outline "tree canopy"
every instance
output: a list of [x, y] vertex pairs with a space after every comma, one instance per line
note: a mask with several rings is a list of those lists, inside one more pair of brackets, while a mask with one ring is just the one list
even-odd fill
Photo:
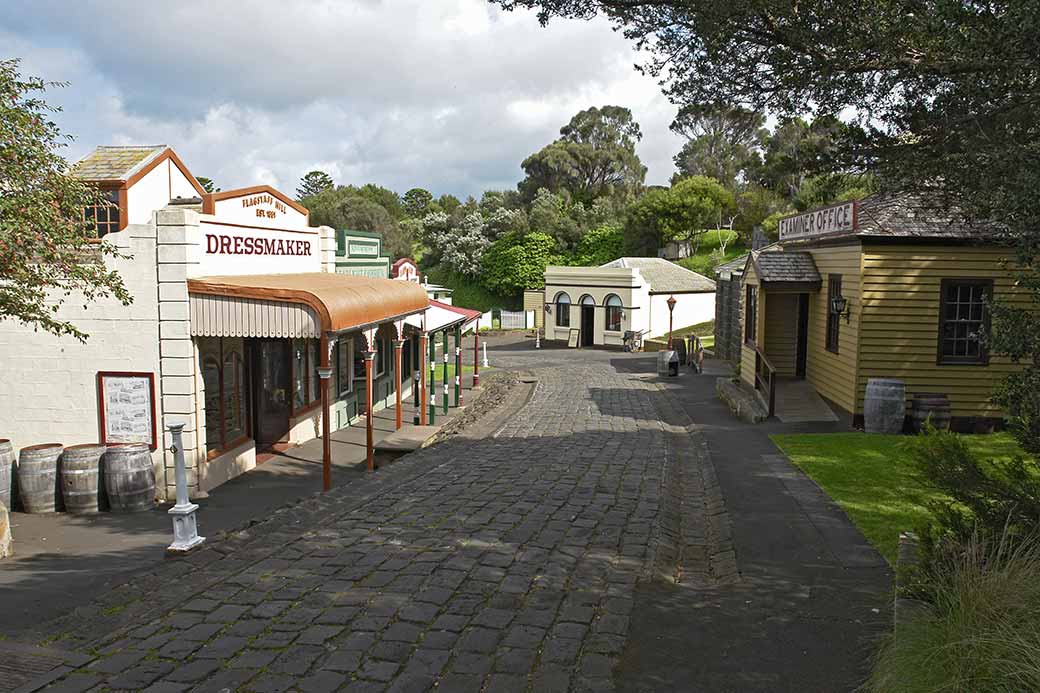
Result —
[[734, 190], [754, 176], [761, 164], [760, 145], [769, 135], [764, 129], [765, 117], [763, 113], [729, 105], [710, 104], [687, 106], [681, 110], [671, 126], [673, 131], [685, 137], [687, 141], [674, 159], [677, 169], [676, 178], [698, 175], [714, 178], [730, 190]]
[[554, 193], [566, 191], [576, 200], [588, 205], [600, 196], [629, 195], [637, 191], [645, 179], [646, 170], [635, 151], [635, 146], [642, 136], [639, 126], [634, 120], [630, 109], [617, 106], [605, 106], [601, 108], [594, 107], [579, 112], [560, 131], [561, 137], [523, 161], [522, 166], [526, 176], [518, 187], [524, 199], [531, 201], [542, 187]]
[[42, 96], [46, 89], [63, 85], [21, 75], [18, 60], [1, 60], [0, 65], [0, 241], [0, 319], [10, 319], [59, 335], [68, 335], [84, 340], [89, 336], [58, 311], [71, 300], [87, 304], [109, 296], [129, 305], [132, 299], [117, 272], [107, 266], [105, 260], [121, 257], [113, 246], [103, 240], [97, 244], [94, 223], [83, 210], [110, 203], [96, 189], [70, 174], [69, 165], [59, 152], [70, 139], [51, 119], [58, 108], [48, 105]]
[[334, 182], [331, 176], [324, 171], [316, 170], [312, 170], [303, 176], [299, 186], [296, 191], [298, 200], [302, 200], [307, 197], [317, 195], [334, 187]]

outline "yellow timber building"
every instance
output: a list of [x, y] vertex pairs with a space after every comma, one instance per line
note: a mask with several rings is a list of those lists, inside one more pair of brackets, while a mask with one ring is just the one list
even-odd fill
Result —
[[1026, 303], [1028, 295], [1015, 289], [1013, 271], [1007, 267], [1014, 252], [998, 227], [939, 217], [912, 195], [884, 196], [877, 195], [780, 220], [780, 242], [750, 253], [742, 269], [734, 269], [739, 278], [739, 351], [740, 379], [759, 393], [767, 406], [787, 381], [802, 379], [842, 418], [855, 426], [862, 425], [866, 385], [870, 378], [893, 378], [905, 381], [908, 406], [915, 393], [945, 393], [950, 401], [953, 427], [958, 430], [985, 430], [1001, 423], [1002, 411], [990, 400], [995, 386], [1018, 367], [1007, 358], [989, 354], [984, 340], [989, 300]]

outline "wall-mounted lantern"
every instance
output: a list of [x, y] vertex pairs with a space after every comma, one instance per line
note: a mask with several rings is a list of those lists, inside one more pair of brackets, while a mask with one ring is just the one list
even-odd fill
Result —
[[851, 311], [848, 299], [839, 294], [831, 299], [831, 312], [840, 317], [845, 317], [847, 324], [850, 323], [851, 315]]

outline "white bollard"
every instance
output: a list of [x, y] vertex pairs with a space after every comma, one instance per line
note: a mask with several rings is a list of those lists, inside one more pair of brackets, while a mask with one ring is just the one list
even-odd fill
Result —
[[166, 550], [170, 553], [181, 554], [186, 553], [200, 545], [205, 541], [205, 537], [199, 537], [197, 530], [197, 523], [195, 514], [199, 506], [190, 502], [188, 497], [185, 462], [183, 453], [182, 434], [183, 424], [170, 424], [168, 427], [171, 433], [172, 443], [170, 450], [174, 453], [175, 461], [176, 505], [167, 512], [173, 518], [174, 541]]
[[489, 364], [487, 355], [486, 342], [482, 343], [483, 351], [482, 368], [488, 368]]

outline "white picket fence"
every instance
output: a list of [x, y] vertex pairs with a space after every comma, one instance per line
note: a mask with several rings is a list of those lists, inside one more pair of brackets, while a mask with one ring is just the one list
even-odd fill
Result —
[[527, 326], [527, 314], [523, 311], [509, 311], [504, 309], [500, 311], [500, 323], [501, 329], [525, 329]]

